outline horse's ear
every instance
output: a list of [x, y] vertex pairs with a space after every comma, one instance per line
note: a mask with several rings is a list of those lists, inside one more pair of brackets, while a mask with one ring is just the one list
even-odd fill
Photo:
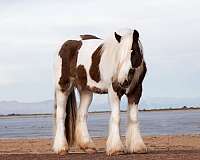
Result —
[[116, 40], [120, 43], [121, 39], [121, 36], [119, 35], [115, 32], [115, 36]]
[[133, 35], [133, 42], [138, 42], [139, 36], [139, 32], [136, 30], [134, 30]]

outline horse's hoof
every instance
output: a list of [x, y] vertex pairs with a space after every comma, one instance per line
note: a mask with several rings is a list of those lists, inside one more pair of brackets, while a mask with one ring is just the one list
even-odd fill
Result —
[[68, 145], [64, 145], [66, 146], [61, 147], [63, 148], [57, 147], [54, 146], [53, 150], [55, 150], [53, 151], [59, 155], [64, 155], [68, 153], [68, 148], [69, 150]]
[[134, 153], [143, 154], [147, 153], [148, 151], [147, 147], [144, 147], [140, 149], [134, 151]]
[[113, 152], [107, 152], [106, 154], [109, 156], [121, 155], [125, 153], [122, 151], [115, 151]]
[[106, 151], [106, 153], [108, 156], [119, 155], [124, 154], [124, 150], [122, 149], [118, 149], [116, 150], [110, 150]]
[[130, 154], [132, 153], [143, 154], [147, 153], [148, 151], [147, 147], [144, 145], [140, 146], [138, 146], [134, 148], [130, 149], [132, 148], [126, 148], [125, 153]]
[[115, 155], [120, 155], [124, 154], [124, 151], [117, 151], [111, 154], [114, 156]]
[[68, 152], [68, 146], [64, 146], [61, 150], [57, 151], [57, 154], [61, 156], [66, 155]]
[[87, 153], [92, 154], [97, 152], [95, 145], [93, 142], [90, 142], [80, 145], [79, 146], [81, 149]]
[[83, 150], [85, 151], [85, 152], [89, 154], [93, 154], [97, 152], [96, 148], [87, 148]]
[[58, 152], [58, 155], [63, 156], [67, 154], [68, 152], [68, 150], [62, 150]]

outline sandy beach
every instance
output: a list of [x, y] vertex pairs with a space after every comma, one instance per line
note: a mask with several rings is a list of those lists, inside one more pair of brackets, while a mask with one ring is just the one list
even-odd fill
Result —
[[[52, 143], [52, 139], [0, 139], [0, 159], [5, 160], [13, 160], [32, 159], [36, 160], [43, 159], [47, 159], [51, 160], [56, 159], [111, 159], [134, 159], [132, 158], [139, 159], [169, 159], [188, 159], [186, 160], [195, 159], [200, 159], [200, 135], [178, 135], [174, 136], [148, 136], [143, 138], [148, 148], [148, 154], [123, 154], [121, 155], [108, 157], [105, 153], [105, 138], [93, 138], [98, 150], [98, 153], [90, 155], [91, 154], [86, 154], [75, 146], [72, 147], [67, 155], [63, 156], [59, 156], [53, 153], [51, 149]], [[122, 139], [124, 142], [124, 137]]]

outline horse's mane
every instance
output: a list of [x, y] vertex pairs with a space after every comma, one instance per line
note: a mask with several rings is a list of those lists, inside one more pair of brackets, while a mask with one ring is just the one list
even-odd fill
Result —
[[116, 39], [114, 35], [114, 33], [110, 36], [104, 40], [104, 46], [103, 44], [101, 55], [102, 53], [102, 63], [104, 63], [103, 66], [105, 65], [109, 65], [107, 66], [109, 70], [107, 74], [106, 74], [104, 78], [106, 79], [110, 77], [110, 75], [112, 75], [118, 72], [119, 68], [119, 66], [126, 57], [128, 52], [130, 52], [132, 44], [133, 36], [133, 30], [127, 29], [125, 30], [123, 30], [117, 31], [118, 34], [122, 36], [121, 42], [119, 43]]

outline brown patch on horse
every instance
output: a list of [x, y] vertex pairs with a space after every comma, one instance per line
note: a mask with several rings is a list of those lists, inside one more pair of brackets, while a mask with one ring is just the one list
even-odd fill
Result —
[[142, 55], [139, 45], [137, 40], [137, 42], [133, 41], [132, 48], [131, 56], [131, 60], [132, 68], [137, 68], [141, 64], [143, 59], [143, 55]]
[[101, 58], [101, 50], [103, 46], [103, 44], [101, 44], [94, 52], [92, 56], [92, 63], [90, 67], [89, 73], [91, 77], [94, 81], [99, 82], [100, 80], [100, 74], [99, 65]]
[[128, 73], [128, 77], [127, 80], [124, 81], [123, 86], [124, 88], [128, 88], [131, 83], [132, 80], [135, 72], [135, 69], [133, 68], [131, 68]]
[[112, 85], [113, 89], [117, 94], [120, 99], [124, 94], [125, 94], [126, 90], [130, 85], [133, 77], [134, 75], [135, 69], [133, 68], [132, 67], [129, 71], [127, 80], [124, 81], [123, 84], [118, 83], [120, 82], [114, 81], [113, 80]]
[[107, 88], [106, 90], [99, 89], [101, 88], [94, 87], [91, 87], [87, 86], [87, 90], [88, 90], [95, 93], [100, 94], [104, 94], [108, 93], [108, 92]]
[[142, 84], [138, 85], [137, 87], [132, 94], [127, 95], [128, 99], [128, 103], [131, 104], [136, 103], [134, 104], [138, 104], [142, 94]]
[[140, 52], [139, 50], [139, 52], [135, 50], [133, 50], [131, 54], [131, 60], [132, 68], [135, 68], [139, 67], [142, 62], [143, 58], [143, 56]]
[[[141, 68], [131, 68], [129, 71], [128, 75], [127, 80], [124, 81], [123, 84], [118, 83], [120, 82], [114, 81], [113, 80], [112, 84], [113, 89], [117, 94], [119, 98], [120, 99], [125, 93], [128, 97], [129, 96], [135, 95], [135, 96], [139, 94], [140, 93], [136, 93], [134, 92], [138, 92], [138, 86], [142, 85], [143, 80], [145, 76], [147, 70], [145, 62], [142, 62], [140, 65]], [[128, 93], [126, 93], [126, 90], [129, 89]], [[135, 100], [137, 103], [138, 98], [134, 98], [137, 100]]]
[[86, 34], [84, 35], [80, 35], [81, 39], [83, 40], [96, 39], [101, 39], [93, 35]]
[[143, 54], [142, 56], [141, 50], [139, 46], [139, 34], [137, 30], [134, 30], [133, 35], [133, 40], [131, 49], [132, 51], [131, 56], [131, 60], [132, 68], [136, 68], [141, 65], [143, 58]]
[[78, 51], [81, 47], [82, 46], [82, 42], [81, 41], [73, 40], [67, 40], [62, 46], [59, 52], [59, 56], [61, 57], [62, 61], [61, 78], [60, 76], [59, 84], [61, 88], [62, 91], [66, 91], [68, 88], [70, 84], [70, 77], [75, 77], [74, 73], [76, 66], [77, 61]]
[[113, 84], [112, 85], [113, 89], [117, 94], [119, 98], [120, 100], [121, 98], [121, 97], [125, 94], [126, 90], [123, 85], [122, 86], [119, 82], [115, 81], [111, 83]]
[[78, 88], [81, 87], [81, 89], [85, 89], [87, 84], [87, 75], [86, 70], [83, 65], [79, 65], [76, 70], [76, 74], [77, 74], [76, 78], [76, 82], [78, 86]]
[[140, 76], [139, 79], [138, 83], [141, 84], [142, 84], [143, 81], [147, 71], [146, 63], [144, 62], [142, 63], [143, 67], [143, 71]]
[[[135, 68], [134, 73], [129, 75], [130, 77], [131, 82], [129, 88], [129, 93], [128, 91], [127, 96], [133, 94], [137, 88], [138, 86], [142, 85], [142, 83], [146, 74], [147, 70], [146, 65], [147, 64], [143, 61], [141, 65], [136, 69]], [[135, 78], [136, 77], [138, 78]]]
[[141, 49], [139, 45], [139, 33], [135, 30], [134, 29], [133, 38], [132, 46], [131, 61], [132, 67], [129, 71], [128, 77], [129, 89], [127, 95], [128, 96], [134, 94], [135, 90], [137, 90], [138, 86], [142, 85], [143, 80], [145, 76], [147, 70], [146, 65], [143, 59], [143, 55]]

